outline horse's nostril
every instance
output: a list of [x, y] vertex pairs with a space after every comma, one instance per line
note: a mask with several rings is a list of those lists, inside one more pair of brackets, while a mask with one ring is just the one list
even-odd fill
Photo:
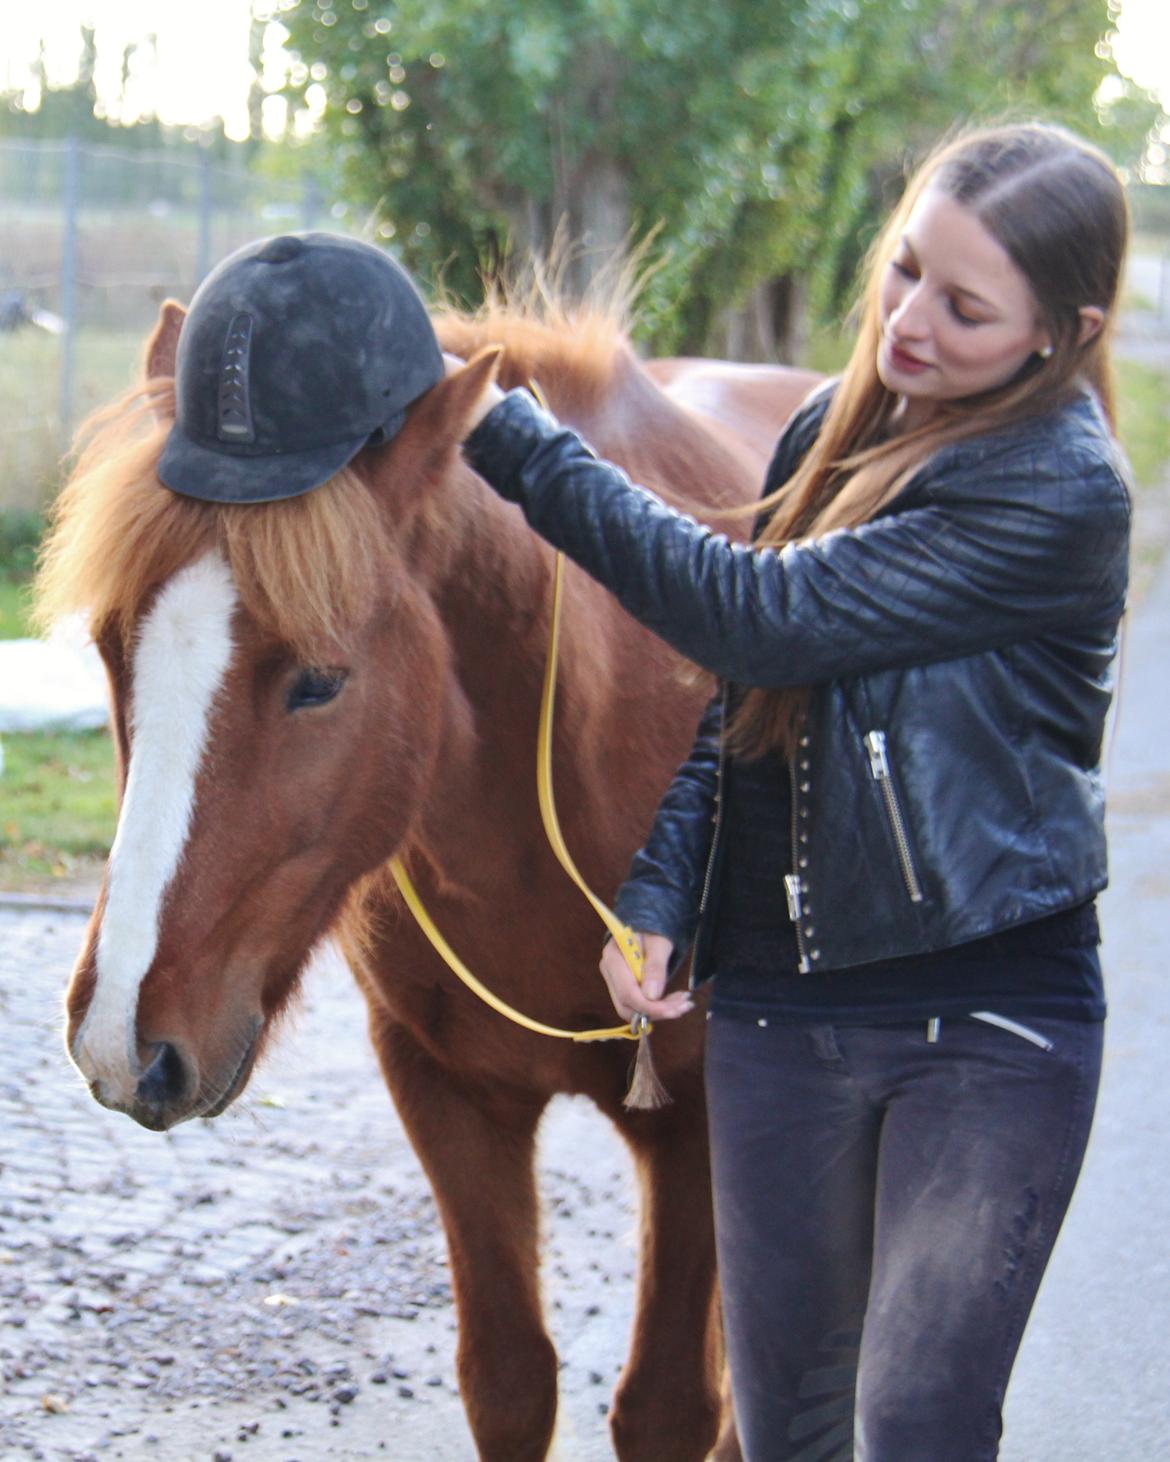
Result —
[[144, 1105], [162, 1109], [178, 1102], [183, 1095], [186, 1083], [186, 1072], [181, 1058], [175, 1047], [165, 1042], [154, 1047], [155, 1055], [139, 1080], [136, 1097]]

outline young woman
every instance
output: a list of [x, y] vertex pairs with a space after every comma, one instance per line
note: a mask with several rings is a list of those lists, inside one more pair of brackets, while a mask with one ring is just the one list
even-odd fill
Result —
[[920, 171], [875, 249], [857, 346], [844, 373], [797, 412], [775, 451], [754, 545], [734, 546], [636, 488], [518, 393], [488, 395], [464, 450], [479, 472], [646, 624], [723, 681], [617, 901], [618, 913], [643, 935], [648, 973], [640, 990], [612, 945], [601, 962], [618, 1013], [674, 1019], [692, 1006], [686, 990], [664, 994], [670, 968], [692, 946], [692, 985], [711, 979], [707, 1066], [719, 1258], [736, 1414], [748, 1462], [861, 1458], [868, 1462], [979, 1462], [996, 1457], [1008, 1373], [1083, 1157], [1098, 1081], [1104, 1008], [1094, 898], [1107, 881], [1099, 755], [1126, 586], [1129, 506], [1124, 467], [1114, 441], [1107, 341], [1125, 248], [1126, 208], [1118, 177], [1103, 156], [1060, 129], [1032, 124], [971, 133], [939, 151]]

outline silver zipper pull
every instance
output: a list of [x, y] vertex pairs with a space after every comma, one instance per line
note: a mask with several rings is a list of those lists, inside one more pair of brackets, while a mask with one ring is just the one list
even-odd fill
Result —
[[794, 924], [799, 923], [802, 917], [802, 882], [800, 876], [795, 874], [787, 874], [784, 879], [789, 917]]
[[869, 757], [871, 773], [875, 780], [885, 780], [889, 778], [889, 768], [886, 750], [886, 742], [885, 733], [881, 731], [872, 731], [866, 735], [864, 741]]

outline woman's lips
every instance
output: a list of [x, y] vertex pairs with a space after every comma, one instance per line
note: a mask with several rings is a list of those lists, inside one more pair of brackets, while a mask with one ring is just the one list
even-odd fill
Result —
[[891, 362], [898, 370], [909, 373], [918, 373], [928, 369], [928, 363], [901, 349], [887, 340], [887, 348]]

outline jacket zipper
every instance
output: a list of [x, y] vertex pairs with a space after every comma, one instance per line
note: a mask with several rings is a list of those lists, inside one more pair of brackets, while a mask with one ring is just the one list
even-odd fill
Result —
[[[801, 973], [807, 973], [812, 969], [802, 928], [804, 891], [802, 878], [798, 872], [794, 871], [784, 876], [784, 883], [789, 916], [794, 928], [799, 959], [798, 968]], [[788, 759], [788, 767], [790, 783], [791, 831], [791, 853], [793, 870], [799, 866], [798, 809], [797, 799], [798, 793], [795, 759], [790, 755]]]
[[922, 902], [923, 894], [913, 862], [905, 822], [890, 772], [885, 733], [875, 729], [865, 736], [865, 745], [868, 755], [871, 774], [880, 787], [894, 839], [907, 891], [912, 902]]

